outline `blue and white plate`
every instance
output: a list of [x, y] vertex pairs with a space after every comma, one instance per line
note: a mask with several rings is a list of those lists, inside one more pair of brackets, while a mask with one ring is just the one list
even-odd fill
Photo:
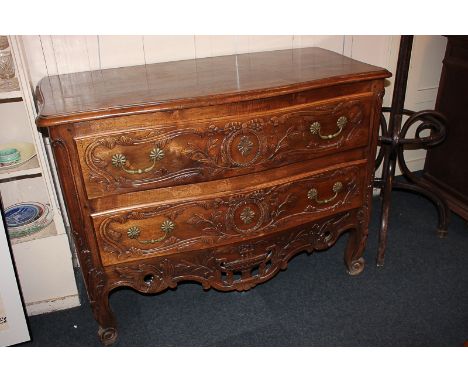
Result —
[[31, 223], [35, 221], [41, 217], [44, 212], [44, 207], [42, 204], [33, 202], [28, 202], [24, 203], [20, 203], [13, 205], [9, 207], [5, 210], [5, 214], [7, 226], [10, 228], [20, 227]]
[[47, 204], [43, 205], [44, 211], [40, 217], [36, 220], [30, 223], [17, 227], [8, 227], [9, 235], [11, 239], [20, 239], [27, 236], [30, 236], [40, 231], [52, 223], [53, 219], [53, 212]]

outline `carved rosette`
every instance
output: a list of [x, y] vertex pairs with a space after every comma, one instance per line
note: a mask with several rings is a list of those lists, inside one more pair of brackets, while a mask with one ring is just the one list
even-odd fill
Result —
[[[228, 168], [237, 168], [250, 167], [259, 161], [266, 148], [266, 135], [264, 131], [265, 123], [262, 119], [255, 119], [243, 123], [239, 122], [231, 122], [225, 125], [225, 129], [227, 133], [221, 143], [220, 148], [222, 166]], [[216, 130], [216, 126], [212, 125], [209, 129]], [[186, 151], [187, 155], [190, 152]]]
[[238, 234], [246, 234], [257, 231], [264, 225], [270, 211], [267, 203], [265, 203], [265, 195], [252, 194], [245, 198], [240, 200], [233, 200], [227, 212], [226, 223], [227, 228], [232, 227]]

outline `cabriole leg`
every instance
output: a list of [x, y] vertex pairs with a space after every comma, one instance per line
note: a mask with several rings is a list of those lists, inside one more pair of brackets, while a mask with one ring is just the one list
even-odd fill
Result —
[[353, 276], [360, 274], [363, 271], [365, 262], [363, 258], [363, 254], [367, 239], [367, 234], [363, 230], [360, 225], [350, 230], [344, 258], [348, 273]]
[[110, 307], [109, 302], [109, 292], [107, 291], [99, 295], [97, 300], [92, 303], [91, 306], [93, 310], [94, 315], [99, 325], [98, 334], [103, 345], [107, 345], [106, 346], [114, 344], [118, 336], [116, 322], [115, 317]]

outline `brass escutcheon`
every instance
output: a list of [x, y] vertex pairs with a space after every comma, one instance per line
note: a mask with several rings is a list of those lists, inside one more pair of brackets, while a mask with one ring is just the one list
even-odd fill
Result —
[[175, 228], [175, 223], [170, 220], [165, 220], [161, 225], [160, 229], [164, 232], [163, 236], [156, 239], [144, 240], [140, 240], [138, 239], [141, 233], [141, 229], [137, 226], [133, 226], [127, 229], [127, 236], [131, 239], [137, 240], [139, 243], [144, 244], [152, 244], [157, 243], [163, 241], [166, 237], [170, 235], [171, 233]]
[[338, 128], [338, 131], [333, 134], [327, 135], [322, 135], [320, 131], [322, 126], [321, 126], [320, 122], [313, 122], [310, 126], [310, 130], [312, 134], [316, 134], [323, 140], [329, 140], [334, 138], [341, 134], [341, 133], [343, 129], [346, 125], [348, 121], [347, 117], [343, 116], [340, 116], [337, 121], [336, 124]]
[[255, 213], [249, 206], [245, 207], [243, 211], [241, 212], [240, 217], [244, 224], [250, 224], [253, 220], [255, 216]]
[[317, 203], [320, 204], [324, 204], [328, 203], [332, 201], [337, 197], [339, 193], [343, 188], [343, 184], [341, 182], [337, 182], [333, 185], [332, 189], [335, 194], [331, 197], [327, 199], [319, 200], [318, 197], [318, 192], [316, 188], [313, 188], [308, 191], [308, 199], [313, 200]]
[[153, 162], [149, 167], [141, 169], [132, 169], [126, 168], [127, 160], [124, 154], [118, 153], [113, 155], [111, 159], [112, 165], [117, 168], [119, 168], [126, 172], [130, 174], [138, 174], [147, 173], [151, 171], [155, 167], [156, 161], [162, 160], [165, 155], [164, 150], [158, 147], [154, 147], [151, 151], [149, 155], [149, 159]]

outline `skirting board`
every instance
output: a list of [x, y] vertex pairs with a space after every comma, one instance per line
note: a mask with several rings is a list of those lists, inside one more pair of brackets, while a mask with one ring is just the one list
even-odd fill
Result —
[[79, 295], [72, 295], [50, 300], [39, 301], [31, 303], [26, 303], [26, 309], [28, 316], [30, 316], [42, 314], [75, 307], [80, 306]]

